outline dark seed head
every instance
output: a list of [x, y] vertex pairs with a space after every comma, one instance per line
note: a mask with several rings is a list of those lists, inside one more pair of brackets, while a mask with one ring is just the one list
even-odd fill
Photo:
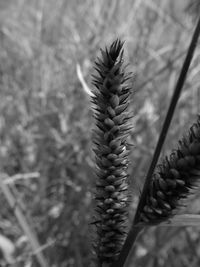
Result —
[[98, 74], [95, 78], [94, 84], [96, 88], [92, 102], [94, 105], [95, 116], [97, 128], [94, 133], [94, 140], [96, 159], [96, 173], [99, 180], [97, 184], [97, 194], [96, 199], [97, 215], [99, 223], [97, 225], [97, 242], [96, 251], [100, 267], [104, 263], [109, 264], [113, 262], [119, 254], [121, 248], [125, 237], [126, 230], [128, 194], [128, 188], [126, 180], [127, 177], [128, 153], [121, 153], [126, 149], [127, 137], [129, 133], [129, 120], [131, 116], [128, 111], [128, 98], [131, 90], [125, 82], [127, 75], [122, 61], [123, 52], [122, 48], [123, 44], [120, 40], [116, 40], [110, 47], [100, 51], [102, 55], [97, 61], [95, 67]]
[[[180, 200], [186, 198], [191, 191], [191, 190], [195, 188], [200, 177], [200, 115], [197, 122], [191, 128], [188, 135], [183, 138], [179, 143], [178, 149], [173, 151], [170, 156], [165, 158], [162, 163], [158, 167], [149, 184], [148, 192], [146, 196], [144, 207], [142, 209], [141, 221], [148, 221], [148, 220], [152, 223], [157, 223], [165, 220], [175, 214], [175, 210], [181, 206]], [[154, 211], [151, 214], [151, 208]]]

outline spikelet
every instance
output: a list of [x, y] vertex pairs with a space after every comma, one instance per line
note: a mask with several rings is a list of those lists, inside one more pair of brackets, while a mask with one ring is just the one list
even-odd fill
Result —
[[195, 188], [200, 179], [200, 116], [198, 116], [197, 122], [193, 124], [189, 131], [188, 135], [183, 138], [179, 143], [178, 149], [172, 152], [170, 156], [165, 159], [158, 167], [152, 178], [148, 193], [146, 196], [145, 204], [140, 215], [140, 222], [145, 222], [155, 224], [163, 221], [171, 217], [175, 214], [177, 209], [181, 206], [181, 199], [185, 199], [189, 194], [192, 191], [190, 190]]
[[126, 75], [126, 71], [123, 65], [123, 49], [122, 51], [123, 44], [119, 39], [112, 43], [109, 49], [101, 50], [102, 57], [97, 60], [95, 68], [99, 75], [94, 77], [94, 84], [96, 88], [92, 102], [94, 105], [96, 123], [96, 127], [94, 131], [94, 150], [96, 157], [96, 175], [98, 180], [96, 184], [96, 211], [95, 222], [97, 229], [97, 239], [95, 243], [95, 247], [97, 256], [100, 266], [114, 262], [117, 258], [125, 238], [126, 230], [128, 195], [127, 173], [129, 148], [127, 137], [131, 129], [129, 118], [131, 118], [128, 108], [131, 89], [128, 83], [130, 77], [130, 73]]

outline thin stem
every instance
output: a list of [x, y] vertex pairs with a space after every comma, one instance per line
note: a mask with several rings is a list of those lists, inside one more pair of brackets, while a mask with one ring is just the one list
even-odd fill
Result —
[[156, 148], [154, 153], [153, 158], [146, 177], [141, 196], [137, 208], [134, 219], [133, 224], [125, 242], [119, 257], [118, 261], [110, 267], [122, 267], [124, 264], [133, 244], [135, 243], [136, 237], [141, 230], [140, 226], [136, 228], [135, 225], [140, 221], [139, 215], [144, 206], [145, 202], [146, 195], [148, 191], [152, 176], [158, 160], [160, 155], [161, 150], [165, 140], [172, 118], [182, 89], [186, 78], [189, 67], [193, 57], [194, 52], [196, 47], [200, 32], [200, 16], [197, 25], [193, 34], [191, 42], [184, 62], [180, 74], [179, 78], [175, 87], [174, 91], [168, 111], [162, 128]]
[[129, 233], [126, 239], [125, 243], [123, 247], [119, 258], [118, 261], [113, 263], [114, 264], [110, 266], [112, 267], [122, 267], [124, 264], [128, 256], [130, 250], [133, 244], [136, 240], [141, 231], [144, 229], [144, 226], [133, 226], [129, 232]]
[[175, 87], [174, 91], [168, 111], [162, 128], [156, 148], [154, 153], [153, 158], [146, 177], [144, 186], [136, 212], [134, 221], [135, 225], [139, 220], [139, 214], [144, 205], [146, 194], [148, 191], [149, 185], [155, 168], [160, 155], [161, 150], [165, 140], [174, 112], [177, 103], [186, 78], [189, 67], [192, 60], [193, 56], [197, 43], [200, 32], [200, 16], [195, 30], [189, 47], [187, 55], [183, 64], [181, 72], [179, 78]]

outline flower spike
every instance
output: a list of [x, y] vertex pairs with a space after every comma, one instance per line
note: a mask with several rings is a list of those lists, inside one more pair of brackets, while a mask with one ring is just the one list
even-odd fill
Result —
[[130, 120], [131, 116], [129, 110], [129, 99], [131, 92], [131, 88], [129, 84], [130, 78], [130, 74], [127, 75], [126, 70], [123, 64], [123, 43], [118, 39], [113, 42], [109, 48], [105, 48], [105, 50], [101, 50], [101, 58], [97, 58], [95, 65], [95, 69], [98, 73], [94, 77], [93, 83], [96, 87], [92, 101], [94, 108], [94, 115], [96, 122], [96, 127], [94, 131], [94, 150], [96, 157], [96, 175], [98, 179], [96, 186], [96, 214], [95, 223], [97, 230], [97, 239], [95, 243], [97, 257], [100, 265], [113, 263], [117, 259], [125, 238], [126, 234], [127, 208], [128, 204], [128, 189], [127, 176], [129, 146], [127, 138], [131, 129]]

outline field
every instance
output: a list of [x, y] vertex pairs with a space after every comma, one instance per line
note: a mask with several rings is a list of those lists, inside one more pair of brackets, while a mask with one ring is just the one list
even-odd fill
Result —
[[[101, 49], [118, 37], [125, 41], [125, 57], [129, 70], [133, 72], [131, 108], [134, 115], [132, 123], [131, 141], [133, 145], [130, 158], [130, 188], [132, 199], [130, 211], [130, 223], [133, 217], [144, 180], [165, 116], [174, 88], [194, 30], [200, 9], [197, 1], [149, 0], [112, 0], [108, 1], [82, 0], [0, 0], [0, 193], [0, 266], [32, 267], [93, 267], [92, 238], [93, 194], [95, 182], [94, 167], [94, 156], [92, 150], [92, 132], [94, 121], [92, 114], [90, 98], [86, 88], [93, 89], [92, 78], [94, 62]], [[139, 238], [130, 256], [128, 266], [146, 267], [185, 266], [197, 267], [200, 263], [200, 236], [198, 227], [156, 227], [147, 229]], [[162, 153], [162, 157], [178, 145], [177, 141], [193, 123], [200, 112], [200, 48], [198, 44]], [[183, 212], [200, 214], [199, 199], [200, 193], [196, 192]]]

